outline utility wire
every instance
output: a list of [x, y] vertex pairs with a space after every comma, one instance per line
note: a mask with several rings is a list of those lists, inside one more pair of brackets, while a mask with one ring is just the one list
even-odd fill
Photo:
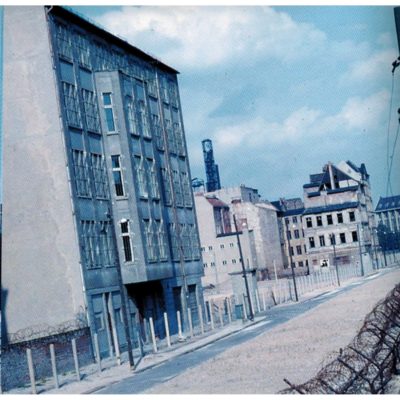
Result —
[[388, 171], [388, 177], [387, 188], [390, 187], [390, 190], [393, 197], [393, 193], [391, 189], [391, 185], [390, 178], [393, 162], [395, 152], [397, 141], [399, 135], [400, 127], [400, 120], [397, 126], [397, 128], [396, 135], [393, 147], [392, 152], [390, 159], [390, 165]]
[[392, 110], [393, 101], [394, 83], [394, 70], [392, 71], [391, 92], [390, 98], [389, 113], [387, 129], [387, 146], [386, 163], [386, 167], [388, 175], [386, 191], [386, 197], [388, 197], [389, 188], [390, 182], [390, 176], [389, 169], [390, 161], [389, 157], [390, 147], [390, 129]]

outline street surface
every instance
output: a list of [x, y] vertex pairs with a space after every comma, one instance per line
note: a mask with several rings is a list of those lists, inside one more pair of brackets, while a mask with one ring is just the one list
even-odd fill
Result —
[[[117, 383], [112, 384], [97, 391], [96, 393], [107, 394], [136, 394], [146, 392], [163, 383], [167, 382], [189, 370], [212, 359], [226, 351], [234, 348], [239, 350], [241, 345], [247, 343], [274, 328], [294, 319], [296, 317], [300, 316], [333, 299], [344, 295], [363, 285], [371, 285], [374, 280], [378, 278], [384, 279], [384, 275], [393, 273], [393, 270], [385, 270], [367, 278], [362, 281], [354, 282], [347, 286], [335, 289], [329, 292], [323, 293], [300, 303], [288, 304], [272, 308], [266, 313], [266, 317], [258, 323], [217, 341], [207, 345], [190, 353], [181, 355], [153, 368], [136, 373], [132, 376]], [[245, 388], [242, 393], [249, 392]], [[308, 329], [315, 329], [318, 327], [311, 327]], [[229, 387], [226, 392], [229, 393]]]

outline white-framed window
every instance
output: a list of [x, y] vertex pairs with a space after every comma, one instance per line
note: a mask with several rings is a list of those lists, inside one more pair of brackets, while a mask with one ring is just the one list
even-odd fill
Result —
[[157, 177], [156, 165], [154, 160], [152, 159], [146, 159], [148, 175], [149, 175], [150, 193], [152, 198], [158, 200], [160, 197], [159, 183]]
[[106, 120], [106, 124], [107, 130], [110, 134], [116, 132], [116, 127], [114, 113], [113, 106], [112, 93], [110, 92], [105, 92], [103, 93], [102, 94], [103, 104]]
[[162, 167], [161, 170], [161, 174], [163, 182], [163, 186], [164, 200], [165, 205], [170, 206], [172, 205], [172, 197], [171, 192], [170, 181], [167, 169]]
[[158, 236], [159, 250], [159, 257], [161, 261], [166, 261], [168, 258], [168, 247], [166, 234], [163, 220], [156, 220], [157, 232]]
[[77, 149], [72, 149], [72, 164], [74, 175], [74, 179], [76, 192], [77, 196], [82, 197], [91, 197], [90, 179], [89, 174], [89, 170], [87, 162], [87, 157], [85, 152], [81, 150]]
[[139, 192], [139, 196], [146, 198], [148, 197], [148, 194], [146, 182], [146, 173], [143, 160], [143, 157], [139, 156], [134, 156], [134, 164], [137, 182]]
[[124, 188], [122, 171], [121, 164], [121, 156], [119, 155], [113, 155], [111, 156], [112, 166], [112, 172], [114, 183], [115, 193], [117, 197], [121, 197], [125, 196], [125, 192]]

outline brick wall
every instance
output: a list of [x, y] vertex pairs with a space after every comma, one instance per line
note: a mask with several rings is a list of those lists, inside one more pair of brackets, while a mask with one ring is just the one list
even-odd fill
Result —
[[94, 362], [94, 356], [92, 350], [90, 333], [88, 328], [84, 328], [66, 333], [14, 344], [12, 344], [2, 349], [1, 356], [1, 381], [3, 391], [30, 384], [26, 352], [27, 347], [32, 350], [32, 355], [35, 372], [36, 382], [51, 376], [52, 372], [50, 354], [50, 344], [54, 344], [56, 357], [57, 370], [59, 374], [74, 370], [74, 364], [71, 340], [76, 339], [78, 357], [80, 366], [84, 366]]

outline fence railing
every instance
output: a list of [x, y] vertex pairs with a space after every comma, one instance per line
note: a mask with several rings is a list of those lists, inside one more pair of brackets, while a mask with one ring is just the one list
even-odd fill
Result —
[[296, 385], [285, 379], [290, 388], [280, 392], [284, 394], [294, 393], [309, 394], [383, 394], [387, 383], [392, 379], [393, 375], [400, 373], [400, 283], [392, 290], [386, 298], [378, 303], [370, 314], [365, 318], [363, 326], [357, 335], [345, 349], [339, 351], [337, 358], [329, 363], [312, 379], [300, 385]]

